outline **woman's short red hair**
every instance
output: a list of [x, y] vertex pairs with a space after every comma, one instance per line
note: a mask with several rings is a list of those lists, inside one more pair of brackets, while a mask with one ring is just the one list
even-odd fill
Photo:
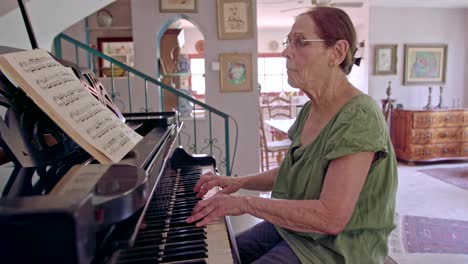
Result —
[[343, 10], [332, 7], [321, 7], [323, 6], [313, 8], [303, 14], [310, 16], [313, 20], [318, 30], [317, 34], [322, 38], [326, 40], [325, 45], [329, 47], [335, 45], [338, 40], [346, 40], [350, 46], [347, 54], [340, 66], [345, 74], [350, 74], [354, 61], [354, 54], [357, 49], [356, 32], [353, 24], [350, 18]]

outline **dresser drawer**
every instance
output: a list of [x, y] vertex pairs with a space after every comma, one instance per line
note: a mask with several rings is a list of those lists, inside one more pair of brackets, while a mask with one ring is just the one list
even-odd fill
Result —
[[448, 144], [442, 144], [420, 145], [416, 145], [410, 146], [409, 152], [411, 156], [411, 160], [416, 161], [430, 160], [446, 158], [451, 158], [468, 157], [468, 143], [452, 143]]
[[445, 127], [460, 126], [464, 126], [465, 122], [465, 118], [466, 114], [462, 111], [452, 111], [448, 112], [415, 112], [413, 115], [413, 128], [430, 128]]
[[411, 138], [411, 144], [426, 144], [439, 143], [460, 142], [464, 142], [462, 141], [468, 142], [468, 128], [458, 127], [447, 127], [445, 128], [418, 129], [414, 129], [410, 132], [412, 133]]

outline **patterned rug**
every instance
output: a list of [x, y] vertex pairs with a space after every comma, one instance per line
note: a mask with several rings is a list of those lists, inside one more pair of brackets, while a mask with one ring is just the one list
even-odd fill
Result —
[[468, 167], [456, 167], [452, 168], [443, 168], [427, 169], [419, 170], [419, 171], [443, 181], [454, 185], [466, 190], [468, 190]]
[[392, 234], [390, 240], [390, 251], [397, 253], [436, 253], [459, 254], [468, 254], [468, 221], [464, 221], [414, 216], [401, 216], [398, 227]]

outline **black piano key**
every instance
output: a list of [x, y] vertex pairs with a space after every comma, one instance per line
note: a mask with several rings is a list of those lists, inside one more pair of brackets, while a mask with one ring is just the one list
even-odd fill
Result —
[[152, 219], [162, 217], [166, 217], [169, 215], [174, 217], [175, 216], [184, 215], [184, 216], [188, 214], [190, 215], [193, 208], [181, 207], [182, 208], [178, 208], [172, 209], [172, 211], [171, 212], [159, 213], [154, 212], [156, 213], [151, 212], [146, 214], [145, 217], [145, 219]]
[[206, 241], [202, 241], [196, 240], [194, 241], [188, 241], [176, 242], [160, 244], [155, 244], [143, 246], [135, 246], [126, 250], [122, 251], [121, 255], [123, 256], [127, 256], [141, 252], [157, 252], [161, 251], [166, 248], [170, 249], [193, 245], [207, 247]]
[[207, 248], [205, 245], [201, 244], [194, 244], [190, 245], [180, 246], [178, 247], [164, 248], [163, 255], [169, 255], [174, 254], [179, 252], [190, 251], [202, 251], [207, 252]]
[[201, 241], [199, 240], [195, 240], [197, 241], [188, 241], [180, 242], [168, 243], [164, 244], [164, 248], [167, 249], [174, 249], [179, 248], [184, 246], [195, 245], [204, 246], [202, 247], [207, 248], [208, 246], [205, 240]]
[[168, 262], [172, 262], [185, 260], [196, 259], [201, 259], [206, 258], [208, 257], [205, 251], [203, 250], [197, 250], [193, 251], [189, 251], [176, 253], [168, 255], [163, 255], [161, 259], [162, 263]]
[[121, 257], [122, 260], [139, 258], [154, 258], [158, 256], [173, 255], [179, 254], [180, 252], [189, 251], [198, 251], [196, 252], [202, 251], [207, 252], [206, 245], [202, 244], [184, 244], [177, 247], [165, 248], [162, 252], [159, 246], [151, 248], [145, 248], [145, 250], [137, 250], [125, 252], [125, 254], [122, 254]]
[[148, 225], [153, 224], [164, 224], [162, 223], [169, 224], [177, 224], [182, 223], [187, 224], [186, 221], [187, 217], [160, 217], [162, 218], [150, 219], [144, 219], [144, 223]]
[[166, 232], [172, 232], [182, 230], [188, 231], [190, 230], [204, 232], [206, 233], [206, 231], [204, 227], [188, 226], [189, 227], [186, 226], [182, 227], [175, 227], [156, 229], [149, 229], [151, 228], [141, 230], [138, 234], [138, 237], [142, 237], [149, 234], [158, 234]]
[[164, 238], [162, 236], [149, 238], [150, 239], [137, 239], [135, 242], [135, 247], [143, 246], [160, 245], [166, 243], [170, 244], [171, 243], [189, 241], [202, 241], [206, 239], [206, 234], [200, 233], [198, 234], [182, 234]]
[[157, 232], [149, 233], [139, 234], [137, 239], [141, 240], [144, 239], [155, 239], [169, 237], [181, 235], [185, 234], [189, 234], [193, 235], [198, 234], [202, 234], [206, 235], [206, 231], [205, 230], [201, 230], [191, 229], [193, 230], [187, 229], [179, 229], [181, 230], [177, 230], [169, 232]]

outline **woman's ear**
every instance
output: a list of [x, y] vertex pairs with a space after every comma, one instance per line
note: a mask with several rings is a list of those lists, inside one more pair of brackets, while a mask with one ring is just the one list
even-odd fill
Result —
[[335, 65], [339, 65], [344, 61], [349, 50], [349, 43], [345, 40], [338, 40], [332, 48], [332, 60]]

